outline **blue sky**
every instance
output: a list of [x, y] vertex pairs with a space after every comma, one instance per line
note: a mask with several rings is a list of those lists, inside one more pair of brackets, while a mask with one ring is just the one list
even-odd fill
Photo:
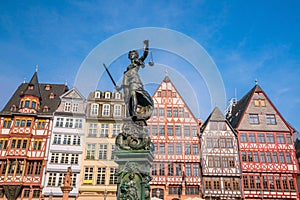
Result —
[[[254, 85], [256, 79], [283, 116], [296, 129], [300, 130], [300, 86], [299, 82], [300, 70], [300, 31], [299, 27], [300, 13], [300, 2], [296, 1], [257, 1], [253, 0], [245, 1], [219, 1], [215, 0], [205, 1], [133, 1], [96, 0], [92, 1], [27, 1], [0, 1], [0, 108], [4, 106], [17, 87], [25, 78], [28, 82], [35, 70], [35, 66], [39, 64], [39, 82], [64, 83], [67, 79], [69, 87], [73, 85], [78, 69], [85, 58], [97, 45], [114, 35], [127, 30], [144, 27], [159, 27], [166, 28], [180, 32], [197, 41], [209, 54], [217, 66], [223, 79], [228, 99], [237, 95], [238, 99], [247, 93]], [[206, 111], [197, 116], [205, 120], [210, 111]]]

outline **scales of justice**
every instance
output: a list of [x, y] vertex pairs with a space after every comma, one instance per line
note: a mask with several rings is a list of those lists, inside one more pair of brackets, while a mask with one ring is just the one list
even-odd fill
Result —
[[[150, 167], [153, 160], [153, 154], [152, 156], [153, 146], [146, 128], [147, 124], [146, 121], [151, 117], [154, 105], [152, 97], [149, 94], [144, 88], [138, 73], [140, 68], [145, 68], [145, 63], [144, 62], [149, 53], [149, 40], [144, 40], [145, 45], [143, 53], [139, 58], [138, 50], [133, 50], [129, 51], [128, 56], [130, 63], [123, 75], [122, 86], [117, 86], [105, 64], [103, 64], [117, 91], [123, 90], [126, 109], [126, 116], [123, 120], [123, 125], [122, 132], [117, 135], [115, 143], [116, 143], [116, 148], [113, 153], [115, 157], [115, 161], [119, 166], [118, 172], [114, 175], [118, 176], [117, 187], [117, 200], [150, 200], [150, 186], [149, 182], [151, 181], [150, 172]], [[155, 65], [150, 51], [151, 60], [148, 64], [151, 66]]]

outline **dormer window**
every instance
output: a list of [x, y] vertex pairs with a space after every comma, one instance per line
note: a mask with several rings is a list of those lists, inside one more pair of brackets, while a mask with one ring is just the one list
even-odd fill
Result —
[[30, 100], [26, 100], [24, 106], [25, 108], [29, 108], [30, 104]]
[[49, 96], [49, 99], [54, 99], [55, 95], [55, 94], [51, 92]]
[[105, 95], [105, 99], [109, 99], [110, 97], [110, 92], [106, 92]]
[[34, 90], [34, 85], [29, 85], [28, 88], [28, 90]]
[[45, 86], [45, 90], [49, 91], [51, 88], [52, 87], [48, 84]]
[[43, 112], [48, 112], [49, 111], [49, 107], [48, 106], [44, 106], [43, 108]]
[[121, 97], [120, 93], [115, 93], [115, 99], [120, 99]]
[[16, 106], [14, 105], [12, 105], [10, 109], [10, 111], [16, 111]]
[[36, 109], [36, 102], [33, 101], [32, 104], [32, 109]]
[[96, 91], [95, 94], [95, 98], [100, 98], [100, 91]]

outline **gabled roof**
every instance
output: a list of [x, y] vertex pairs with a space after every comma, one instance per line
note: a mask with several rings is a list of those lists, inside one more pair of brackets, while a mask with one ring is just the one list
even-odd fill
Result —
[[[35, 72], [27, 86], [27, 87], [23, 93], [22, 96], [25, 95], [30, 95], [41, 98], [41, 96], [40, 92], [38, 79], [37, 72]], [[28, 88], [31, 86], [34, 88], [32, 90]]]
[[232, 107], [231, 116], [228, 117], [228, 120], [233, 128], [236, 128], [241, 120], [243, 115], [244, 115], [245, 111], [248, 106], [249, 102], [250, 102], [252, 97], [255, 92], [262, 92], [262, 90], [261, 88], [257, 83], [247, 94]]
[[209, 121], [224, 121], [226, 120], [224, 116], [218, 107], [215, 107], [211, 113], [201, 127], [200, 132], [202, 132], [206, 127]]
[[[76, 88], [73, 88], [69, 90], [60, 96], [61, 99], [65, 98], [69, 98], [83, 100], [84, 102], [85, 98]], [[74, 94], [70, 97], [69, 95], [72, 94], [72, 93]]]

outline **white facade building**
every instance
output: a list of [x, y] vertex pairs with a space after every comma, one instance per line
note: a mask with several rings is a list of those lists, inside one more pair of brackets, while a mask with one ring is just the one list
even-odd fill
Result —
[[68, 196], [72, 199], [78, 197], [78, 188], [80, 181], [80, 174], [84, 141], [85, 119], [85, 98], [81, 95], [79, 91], [73, 88], [61, 96], [61, 103], [54, 115], [53, 127], [51, 135], [46, 168], [44, 182], [43, 194], [47, 197], [61, 197], [62, 195], [61, 187], [63, 184], [63, 179], [68, 167], [71, 167], [72, 171], [72, 185], [73, 189]]

